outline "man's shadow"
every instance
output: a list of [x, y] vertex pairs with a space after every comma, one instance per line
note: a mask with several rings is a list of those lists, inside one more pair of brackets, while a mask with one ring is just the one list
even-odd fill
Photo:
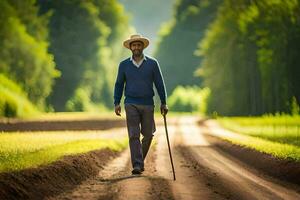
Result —
[[102, 182], [109, 183], [113, 183], [128, 179], [139, 178], [146, 177], [148, 176], [142, 175], [127, 175], [129, 176], [125, 176], [113, 178], [107, 178], [109, 179], [102, 178], [98, 179]]

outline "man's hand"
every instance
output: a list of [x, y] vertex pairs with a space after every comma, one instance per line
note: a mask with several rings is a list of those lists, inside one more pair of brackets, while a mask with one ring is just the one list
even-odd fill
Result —
[[168, 106], [166, 104], [162, 104], [160, 108], [160, 110], [162, 115], [166, 115], [168, 112]]
[[115, 113], [117, 116], [121, 116], [121, 106], [119, 105], [115, 105]]

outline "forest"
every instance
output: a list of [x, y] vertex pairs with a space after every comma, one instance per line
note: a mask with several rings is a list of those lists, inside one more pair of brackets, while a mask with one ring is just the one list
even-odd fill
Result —
[[[160, 31], [160, 41], [156, 49], [155, 55], [160, 60], [168, 87], [168, 93], [172, 94], [180, 82], [180, 85], [189, 87], [194, 85], [209, 89], [209, 96], [205, 98], [206, 113], [232, 116], [241, 115], [254, 115], [282, 113], [294, 113], [299, 114], [300, 87], [300, 58], [300, 6], [298, 0], [281, 1], [275, 0], [262, 0], [258, 1], [246, 0], [182, 0], [177, 2], [173, 19]], [[183, 93], [180, 97], [175, 98], [175, 108], [187, 96]]]
[[[0, 116], [25, 116], [40, 112], [81, 111], [100, 111], [113, 109], [113, 89], [118, 63], [130, 54], [121, 44], [132, 33], [139, 32], [152, 38], [154, 33], [158, 32], [158, 39], [152, 45], [154, 57], [159, 61], [166, 85], [171, 110], [181, 112], [201, 112], [207, 115], [238, 116], [251, 116], [280, 113], [299, 114], [300, 87], [300, 1], [296, 0], [186, 0], [168, 1], [169, 6], [159, 6], [157, 1], [148, 4], [157, 10], [152, 20], [148, 18], [152, 12], [146, 12], [148, 3], [131, 5], [132, 17], [125, 8], [130, 7], [130, 1], [104, 0], [1, 0], [0, 5], [0, 39]], [[171, 7], [172, 15], [168, 22], [166, 12]], [[151, 31], [144, 28], [145, 24], [149, 24]], [[133, 27], [131, 18], [137, 21]], [[159, 15], [163, 19], [158, 23]]]
[[124, 50], [118, 46], [132, 31], [122, 5], [115, 0], [110, 1], [102, 0], [85, 1], [81, 0], [26, 0], [22, 1], [16, 0], [2, 0], [0, 4], [1, 13], [0, 17], [1, 35], [0, 67], [1, 79], [0, 91], [1, 95], [0, 104], [0, 116], [20, 116], [29, 114], [34, 111], [87, 111], [97, 108], [104, 108], [110, 106], [117, 61], [126, 55]]

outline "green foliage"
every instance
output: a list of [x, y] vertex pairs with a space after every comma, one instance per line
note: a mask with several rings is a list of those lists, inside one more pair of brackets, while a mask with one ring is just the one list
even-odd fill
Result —
[[211, 88], [211, 94], [208, 104], [208, 112], [211, 113], [215, 111], [222, 115], [258, 115], [263, 113], [290, 112], [290, 100], [294, 95], [299, 103], [300, 96], [300, 79], [298, 78], [300, 61], [299, 57], [300, 49], [300, 11], [300, 6], [298, 1], [275, 1], [264, 0], [260, 1], [230, 0], [225, 0], [218, 10], [218, 14], [206, 33], [200, 45], [200, 54], [205, 58], [198, 72], [204, 80], [204, 86]]
[[52, 55], [48, 53], [47, 30], [47, 26], [48, 15], [38, 15], [38, 8], [35, 4], [35, 0], [26, 0], [22, 1], [10, 0], [2, 0], [0, 4], [1, 13], [0, 18], [0, 44], [1, 48], [0, 53], [0, 73], [4, 73], [8, 77], [12, 79], [19, 84], [26, 92], [30, 100], [36, 104], [41, 109], [43, 109], [45, 105], [45, 98], [51, 93], [54, 78], [60, 75], [59, 73], [55, 68]]
[[78, 88], [76, 91], [74, 96], [67, 102], [66, 107], [67, 111], [86, 111], [88, 110], [91, 103], [90, 100], [90, 92], [86, 90], [83, 88]]
[[88, 89], [90, 88], [77, 88], [75, 92], [75, 95], [67, 101], [66, 106], [66, 111], [73, 112], [80, 112], [84, 111], [89, 112], [94, 112], [94, 113], [98, 112], [102, 112], [108, 111], [106, 106], [102, 103], [97, 103], [93, 102], [91, 96], [91, 91]]
[[[161, 38], [156, 51], [156, 56], [160, 62], [169, 94], [178, 85], [199, 85], [210, 88], [211, 92], [207, 104], [207, 113], [211, 115], [216, 112], [220, 115], [260, 115], [264, 113], [291, 112], [291, 107], [296, 106], [291, 101], [293, 96], [298, 103], [300, 99], [300, 88], [299, 69], [300, 61], [299, 57], [300, 49], [300, 6], [299, 1], [264, 0], [260, 1], [230, 0], [219, 1], [208, 0], [204, 1], [192, 0], [181, 0], [176, 3], [174, 19], [161, 29]], [[202, 81], [193, 76], [195, 74], [199, 75]]]
[[0, 74], [0, 96], [1, 94], [0, 103], [0, 117], [23, 117], [35, 114], [38, 112], [37, 110], [27, 98], [27, 96], [25, 92], [15, 83], [7, 78], [2, 74]]
[[[99, 8], [99, 17], [103, 22], [110, 30], [107, 39], [105, 47], [102, 47], [99, 53], [99, 58], [101, 65], [103, 75], [99, 77], [99, 73], [93, 73], [94, 77], [90, 77], [91, 93], [90, 97], [92, 102], [100, 105], [100, 107], [105, 106], [109, 108], [112, 104], [113, 89], [115, 81], [115, 78], [117, 71], [119, 61], [128, 55], [128, 49], [123, 48], [122, 44], [124, 40], [128, 38], [133, 28], [129, 24], [128, 19], [128, 15], [125, 11], [122, 5], [116, 0], [106, 1], [108, 0], [94, 0], [95, 5]], [[86, 83], [82, 84], [82, 85], [86, 86]]]
[[300, 114], [300, 108], [298, 103], [295, 97], [292, 98], [291, 110], [291, 114], [295, 116]]
[[[76, 104], [72, 106], [72, 109], [85, 109], [85, 102], [79, 103], [80, 100], [87, 101], [86, 97], [95, 103], [105, 103], [111, 106], [111, 100], [114, 74], [117, 64], [116, 60], [120, 58], [123, 54], [120, 40], [124, 39], [128, 29], [127, 19], [120, 4], [115, 0], [111, 1], [99, 0], [86, 1], [82, 0], [48, 0], [46, 1], [39, 1], [43, 12], [54, 11], [49, 23], [50, 35], [50, 51], [54, 54], [56, 64], [63, 75], [57, 81], [54, 87], [54, 91], [50, 96], [49, 101], [54, 107], [55, 111], [64, 111], [68, 100]], [[85, 88], [89, 91], [88, 95], [78, 94], [77, 88]], [[71, 103], [68, 103], [69, 110]]]
[[177, 86], [171, 96], [169, 98], [168, 102], [171, 111], [180, 112], [200, 112], [204, 114], [206, 110], [206, 100], [209, 94], [209, 90], [208, 88], [202, 89], [196, 86], [189, 86], [185, 87], [181, 86]]
[[97, 56], [101, 43], [106, 40], [103, 38], [109, 33], [106, 27], [97, 17], [99, 10], [90, 2], [64, 0], [66, 1], [42, 1], [40, 4], [43, 10], [47, 10], [53, 9], [53, 14], [51, 17], [49, 25], [50, 31], [50, 50], [54, 55], [55, 61], [62, 75], [56, 82], [53, 92], [50, 97], [50, 102], [58, 112], [64, 110], [65, 104], [69, 98], [73, 95], [77, 87], [79, 86], [82, 79], [87, 68], [97, 67], [99, 66]]
[[211, 21], [214, 19], [217, 8], [221, 1], [219, 0], [181, 0], [176, 4], [174, 18], [161, 29], [160, 34], [160, 38], [155, 53], [155, 57], [159, 60], [167, 87], [167, 92], [170, 93], [179, 85], [187, 86], [188, 85], [199, 85], [201, 80], [193, 74], [201, 62], [201, 58], [195, 55], [195, 51], [197, 48], [197, 43], [203, 38], [205, 30]]

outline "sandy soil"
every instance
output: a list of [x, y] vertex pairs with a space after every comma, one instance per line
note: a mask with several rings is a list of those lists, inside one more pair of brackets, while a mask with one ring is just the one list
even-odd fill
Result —
[[[173, 177], [170, 162], [164, 128], [161, 124], [158, 124], [154, 142], [156, 143], [151, 148], [148, 156], [146, 160], [145, 171], [141, 176], [131, 176], [130, 155], [128, 149], [120, 154], [106, 152], [105, 155], [112, 154], [109, 156], [94, 154], [94, 160], [98, 160], [92, 173], [84, 176], [80, 180], [73, 183], [69, 187], [65, 187], [58, 181], [51, 184], [57, 183], [61, 189], [55, 192], [51, 191], [46, 194], [38, 188], [35, 189], [36, 195], [32, 190], [30, 197], [23, 193], [23, 196], [15, 195], [3, 199], [39, 199], [42, 197], [45, 199], [83, 199], [87, 200], [98, 199], [103, 199], [107, 200], [114, 199], [118, 200], [137, 199], [198, 199], [247, 199], [300, 199], [300, 187], [297, 183], [297, 168], [299, 163], [285, 164], [271, 157], [266, 158], [265, 155], [235, 146], [211, 136], [210, 132], [214, 131], [208, 124], [202, 123], [198, 124], [199, 119], [195, 117], [181, 117], [170, 120], [168, 128], [176, 174], [176, 181], [173, 181]], [[77, 168], [79, 163], [75, 162], [69, 166], [68, 170], [61, 172], [63, 176], [70, 178], [73, 176], [68, 174], [70, 169]], [[295, 170], [295, 178], [283, 178], [284, 170]], [[3, 186], [0, 175], [0, 197]], [[34, 182], [44, 177], [40, 177], [35, 179], [29, 179]], [[13, 189], [13, 177], [10, 182], [12, 191]], [[18, 189], [11, 192], [18, 194]], [[84, 164], [90, 165], [90, 160]], [[276, 173], [269, 173], [272, 171], [276, 171]], [[291, 172], [285, 171], [288, 175]], [[125, 127], [122, 131], [126, 132]], [[285, 168], [288, 164], [289, 168]]]

